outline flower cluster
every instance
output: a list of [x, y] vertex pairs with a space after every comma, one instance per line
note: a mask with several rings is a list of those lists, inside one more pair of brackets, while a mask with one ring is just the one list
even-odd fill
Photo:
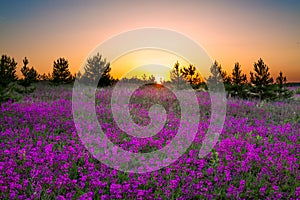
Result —
[[[160, 170], [143, 174], [127, 173], [110, 168], [94, 158], [92, 154], [86, 150], [77, 133], [72, 117], [72, 91], [67, 88], [58, 88], [38, 89], [26, 99], [20, 102], [8, 102], [1, 105], [0, 124], [0, 199], [132, 199], [220, 199], [224, 198], [247, 199], [294, 199], [300, 196], [300, 170], [299, 162], [300, 142], [300, 125], [294, 113], [300, 113], [300, 105], [290, 103], [270, 103], [258, 107], [256, 102], [242, 100], [228, 99], [227, 115], [222, 133], [217, 144], [209, 155], [200, 159], [198, 153], [210, 122], [210, 98], [206, 92], [197, 93], [201, 117], [197, 135], [190, 148], [174, 163]], [[131, 102], [130, 109], [136, 123], [145, 124], [149, 123], [147, 112], [152, 103], [160, 103], [166, 108], [168, 116], [165, 126], [157, 135], [150, 138], [137, 138], [129, 136], [116, 126], [110, 108], [111, 88], [99, 91], [96, 96], [96, 104], [97, 115], [102, 128], [113, 143], [128, 151], [137, 152], [150, 152], [161, 148], [173, 139], [180, 124], [180, 108], [175, 96], [166, 91], [137, 91]], [[113, 152], [107, 152], [107, 158], [113, 156]], [[94, 128], [92, 123], [89, 128]]]

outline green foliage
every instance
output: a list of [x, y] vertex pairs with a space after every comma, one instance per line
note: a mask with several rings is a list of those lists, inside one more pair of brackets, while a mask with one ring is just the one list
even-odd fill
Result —
[[211, 76], [206, 80], [211, 84], [219, 84], [223, 82], [226, 90], [231, 96], [243, 98], [258, 98], [261, 100], [265, 99], [274, 100], [286, 99], [293, 96], [293, 92], [286, 88], [287, 83], [287, 79], [281, 71], [276, 79], [276, 84], [273, 84], [273, 79], [270, 74], [269, 68], [261, 58], [254, 64], [254, 72], [250, 72], [250, 81], [251, 85], [247, 83], [247, 78], [246, 74], [242, 74], [241, 65], [237, 62], [234, 67], [232, 71], [231, 77], [227, 76], [225, 71], [222, 70], [221, 66], [216, 61], [211, 67]]
[[253, 86], [252, 89], [252, 91], [258, 94], [260, 100], [261, 99], [272, 99], [276, 96], [275, 91], [273, 84], [273, 79], [270, 74], [269, 69], [269, 68], [264, 62], [261, 58], [258, 60], [259, 61], [254, 63], [254, 73], [252, 72], [250, 72], [250, 80]]
[[257, 86], [264, 87], [262, 86], [267, 86], [273, 83], [273, 79], [270, 74], [269, 69], [269, 68], [264, 62], [261, 58], [257, 61], [259, 62], [254, 63], [254, 71], [256, 72], [250, 72], [250, 77], [251, 83], [252, 83]]
[[11, 82], [5, 87], [0, 86], [0, 103], [5, 102], [9, 100], [11, 100], [18, 101], [22, 99], [22, 94], [25, 93], [33, 92], [35, 89], [35, 87], [34, 86], [30, 86], [26, 88], [20, 85], [16, 82]]
[[84, 68], [84, 72], [83, 75], [79, 74], [78, 79], [82, 81], [87, 84], [92, 84], [99, 80], [97, 85], [98, 87], [102, 87], [112, 85], [115, 80], [113, 78], [110, 74], [111, 69], [109, 61], [107, 64], [106, 59], [102, 59], [102, 54], [101, 56], [98, 52], [95, 56], [88, 58], [86, 64]]
[[21, 71], [24, 77], [25, 78], [19, 81], [17, 79], [16, 70], [17, 64], [14, 60], [14, 58], [12, 58], [8, 57], [10, 56], [2, 55], [0, 63], [0, 104], [9, 100], [18, 101], [22, 98], [22, 94], [32, 92], [36, 89], [35, 88], [31, 83], [35, 81], [37, 81], [38, 75], [36, 71], [33, 67], [31, 68], [27, 67], [28, 63], [28, 61], [26, 57], [23, 61], [24, 65]]
[[60, 58], [55, 61], [54, 62], [53, 66], [52, 79], [51, 81], [55, 84], [63, 84], [72, 82], [73, 78], [69, 70], [69, 65], [68, 61], [64, 58]]
[[300, 88], [297, 88], [295, 92], [295, 94], [300, 94]]
[[249, 90], [249, 88], [247, 84], [247, 79], [246, 74], [243, 74], [241, 69], [241, 65], [237, 62], [234, 67], [232, 71], [231, 84], [232, 85], [228, 85], [227, 88], [232, 96], [237, 96], [241, 98], [245, 98], [247, 97], [247, 93]]
[[219, 155], [217, 151], [214, 149], [213, 148], [210, 160], [210, 166], [214, 167], [215, 168], [219, 165], [220, 161]]
[[6, 55], [2, 55], [1, 57], [0, 64], [0, 84], [2, 88], [4, 88], [10, 83], [17, 80], [16, 70], [17, 62], [15, 62], [14, 58], [12, 58]]

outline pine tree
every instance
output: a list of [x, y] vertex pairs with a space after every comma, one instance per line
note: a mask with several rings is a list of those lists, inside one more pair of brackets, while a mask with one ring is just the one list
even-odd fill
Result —
[[285, 83], [286, 85], [287, 79], [284, 75], [283, 77], [283, 73], [280, 71], [279, 75], [276, 79], [276, 83], [277, 83], [280, 90], [282, 90], [284, 86]]
[[235, 64], [234, 68], [232, 72], [232, 76], [231, 81], [232, 79], [232, 84], [236, 85], [240, 85], [245, 83], [247, 82], [247, 78], [246, 74], [243, 74], [241, 70], [241, 66], [238, 62], [236, 63]]
[[221, 84], [230, 84], [230, 78], [224, 70], [222, 70], [222, 68], [216, 60], [212, 65], [210, 69], [211, 73], [212, 74], [208, 77], [207, 82], [211, 85], [211, 89], [213, 90], [220, 87], [218, 86]]
[[10, 57], [6, 55], [2, 55], [0, 62], [0, 104], [10, 99], [11, 100], [20, 100], [22, 97], [21, 93], [25, 92], [23, 87], [22, 86], [18, 84], [18, 79], [16, 73], [16, 68], [17, 64], [14, 60], [14, 58], [10, 58]]
[[254, 73], [252, 72], [250, 72], [250, 80], [254, 87], [253, 90], [254, 92], [258, 93], [259, 97], [260, 100], [266, 98], [273, 98], [275, 94], [274, 95], [274, 90], [272, 87], [273, 82], [273, 78], [271, 76], [269, 71], [269, 67], [265, 64], [263, 60], [261, 58], [258, 60], [259, 61], [254, 63]]
[[60, 58], [55, 61], [54, 62], [53, 67], [52, 78], [52, 82], [56, 84], [60, 84], [67, 83], [71, 82], [73, 77], [72, 76], [69, 70], [69, 66], [68, 61], [64, 58]]
[[0, 85], [3, 89], [4, 88], [11, 82], [13, 82], [17, 80], [18, 79], [16, 73], [17, 62], [15, 62], [14, 58], [12, 58], [6, 55], [2, 55], [1, 57], [0, 64]]
[[176, 85], [174, 86], [178, 89], [185, 87], [186, 82], [183, 75], [182, 76], [180, 65], [178, 61], [174, 64], [174, 66], [172, 70], [171, 69], [170, 75], [171, 83]]
[[232, 75], [231, 80], [232, 85], [230, 89], [233, 96], [245, 97], [246, 95], [246, 88], [247, 78], [246, 74], [243, 74], [241, 69], [241, 65], [237, 62], [234, 67], [232, 71]]
[[195, 73], [196, 75], [196, 70], [195, 66], [194, 66], [190, 64], [189, 67], [184, 67], [181, 69], [181, 73], [185, 78], [190, 84], [191, 85], [193, 84], [193, 80]]
[[285, 86], [287, 82], [287, 79], [284, 75], [283, 77], [283, 73], [280, 71], [279, 75], [276, 79], [277, 87], [278, 87], [277, 91], [279, 98], [280, 99], [285, 98], [289, 98], [293, 96], [293, 92], [286, 88]]
[[27, 66], [29, 62], [27, 58], [25, 57], [23, 61], [23, 67], [21, 68], [21, 72], [24, 77], [21, 81], [21, 86], [22, 84], [25, 88], [26, 93], [27, 91], [27, 87], [29, 87], [32, 83], [37, 81], [39, 76], [36, 70], [32, 67], [31, 68]]
[[107, 64], [106, 59], [102, 59], [102, 54], [101, 56], [98, 52], [96, 55], [87, 59], [87, 62], [84, 68], [84, 72], [81, 78], [85, 84], [92, 84], [99, 80], [97, 86], [99, 87], [108, 86], [112, 84], [114, 80], [112, 76], [110, 75], [111, 67], [110, 69], [110, 65], [109, 61]]

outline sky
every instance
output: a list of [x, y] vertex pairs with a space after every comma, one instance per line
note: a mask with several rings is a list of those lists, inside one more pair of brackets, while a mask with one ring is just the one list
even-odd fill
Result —
[[[192, 39], [203, 47], [212, 60], [217, 60], [227, 72], [231, 73], [235, 62], [239, 62], [244, 72], [249, 76], [249, 72], [253, 70], [253, 64], [261, 57], [270, 68], [271, 75], [276, 77], [281, 69], [289, 82], [300, 81], [300, 1], [294, 0], [281, 1], [277, 0], [253, 0], [249, 1], [235, 0], [213, 0], [209, 1], [199, 0], [160, 0], [144, 1], [132, 0], [84, 1], [74, 0], [70, 1], [64, 0], [41, 1], [35, 0], [20, 1], [8, 0], [0, 0], [0, 54], [6, 54], [14, 58], [18, 63], [18, 72], [22, 66], [22, 61], [25, 56], [29, 59], [29, 65], [35, 67], [40, 74], [51, 72], [54, 60], [64, 56], [69, 62], [71, 73], [77, 72], [91, 51], [99, 45], [113, 36], [130, 30], [147, 27], [156, 27], [176, 31], [183, 34]], [[145, 55], [151, 56], [160, 61], [162, 65], [171, 67], [178, 59], [183, 66], [187, 64], [172, 54], [145, 51], [133, 53], [124, 56], [112, 63], [112, 75], [119, 77], [131, 70], [132, 66], [145, 65]], [[161, 72], [166, 76], [165, 68]]]

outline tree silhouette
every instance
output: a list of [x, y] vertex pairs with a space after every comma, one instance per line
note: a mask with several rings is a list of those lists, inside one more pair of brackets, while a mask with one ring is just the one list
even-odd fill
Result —
[[49, 81], [51, 81], [52, 77], [50, 72], [47, 73], [49, 74], [43, 73], [39, 78], [40, 80]]
[[269, 68], [264, 62], [261, 58], [258, 60], [259, 61], [254, 63], [254, 73], [252, 72], [250, 72], [250, 80], [254, 87], [254, 91], [258, 93], [259, 97], [259, 99], [266, 98], [272, 98], [273, 95], [274, 97], [272, 85], [273, 83], [273, 79], [270, 74], [269, 69]]
[[286, 85], [287, 79], [284, 75], [283, 77], [283, 73], [280, 71], [279, 75], [276, 79], [276, 83], [278, 84], [280, 91], [284, 86], [285, 83]]
[[154, 75], [150, 75], [148, 78], [148, 81], [146, 82], [153, 83], [154, 83], [156, 79], [155, 79]]
[[[141, 81], [145, 83], [154, 83], [155, 81], [156, 80], [154, 75], [150, 75], [147, 77], [148, 76], [144, 73], [141, 77]], [[137, 75], [136, 78], [138, 79]]]
[[232, 76], [231, 81], [232, 79], [232, 84], [236, 85], [240, 85], [245, 83], [247, 82], [247, 78], [246, 74], [243, 74], [241, 70], [241, 66], [238, 62], [236, 63], [235, 64], [234, 68], [232, 72]]
[[29, 62], [27, 58], [25, 57], [23, 60], [23, 67], [21, 68], [21, 72], [24, 77], [21, 81], [21, 86], [22, 84], [25, 88], [26, 93], [27, 91], [27, 87], [29, 87], [32, 83], [37, 81], [39, 77], [39, 76], [36, 70], [32, 67], [31, 68], [27, 66]]
[[188, 83], [193, 86], [197, 85], [198, 84], [202, 83], [202, 80], [200, 75], [197, 71], [195, 66], [190, 64], [189, 67], [183, 67], [180, 71], [183, 76]]
[[196, 69], [195, 66], [194, 66], [190, 64], [189, 67], [184, 67], [180, 70], [183, 76], [187, 81], [188, 82], [192, 85], [193, 83], [193, 78], [196, 73]]
[[229, 84], [230, 84], [230, 78], [224, 70], [222, 70], [222, 68], [216, 60], [212, 65], [210, 69], [211, 73], [212, 74], [208, 77], [207, 82], [212, 86], [212, 90], [217, 89], [219, 85], [224, 83]]
[[54, 62], [53, 67], [52, 78], [52, 82], [58, 84], [67, 83], [71, 82], [73, 78], [69, 70], [69, 66], [68, 61], [64, 58], [60, 58], [55, 61]]
[[232, 71], [232, 75], [231, 80], [232, 85], [230, 87], [230, 94], [234, 96], [245, 97], [247, 92], [246, 87], [247, 79], [246, 74], [243, 74], [241, 69], [241, 65], [237, 62], [236, 62], [234, 67]]
[[[84, 68], [84, 72], [82, 76], [81, 77], [81, 81], [82, 79], [84, 83], [88, 84], [92, 84], [96, 82], [98, 79], [99, 81], [98, 82], [97, 86], [100, 87], [107, 86], [111, 85], [114, 81], [113, 77], [110, 75], [111, 67], [110, 69], [110, 65], [109, 61], [107, 64], [106, 59], [102, 59], [102, 54], [101, 56], [98, 52], [96, 55], [87, 59], [87, 62]], [[99, 78], [99, 77], [101, 74], [100, 81]]]
[[183, 75], [182, 75], [180, 66], [178, 60], [174, 65], [173, 69], [171, 70], [170, 75], [171, 83], [175, 84], [176, 88], [180, 88], [185, 87], [186, 82]]
[[261, 58], [257, 61], [259, 62], [254, 63], [254, 71], [256, 72], [250, 72], [250, 77], [251, 83], [252, 83], [257, 86], [265, 86], [269, 85], [273, 83], [273, 79], [270, 74], [269, 69], [269, 68], [264, 62]]
[[6, 55], [2, 55], [1, 57], [0, 64], [0, 86], [3, 88], [5, 88], [9, 83], [17, 80], [18, 79], [16, 74], [16, 70], [17, 62], [15, 62], [14, 58], [12, 58]]
[[144, 73], [142, 76], [142, 79], [145, 83], [147, 80], [147, 75]]
[[292, 97], [293, 93], [293, 92], [286, 88], [285, 85], [287, 83], [287, 79], [284, 75], [283, 77], [283, 73], [280, 71], [279, 76], [276, 78], [276, 82], [278, 87], [277, 92], [279, 96], [280, 100], [282, 98], [288, 98]]
[[[22, 97], [21, 93], [27, 92], [22, 86], [18, 84], [16, 72], [16, 68], [17, 64], [14, 60], [14, 58], [10, 58], [10, 57], [6, 55], [2, 55], [0, 62], [0, 104], [10, 99], [11, 100], [20, 100]], [[34, 87], [33, 90], [29, 90], [31, 91], [35, 90], [34, 89]]]
[[210, 69], [211, 73], [211, 74], [207, 80], [208, 81], [219, 83], [217, 82], [223, 82], [223, 78], [224, 80], [226, 76], [226, 72], [222, 70], [221, 65], [220, 66], [216, 60], [212, 65]]

